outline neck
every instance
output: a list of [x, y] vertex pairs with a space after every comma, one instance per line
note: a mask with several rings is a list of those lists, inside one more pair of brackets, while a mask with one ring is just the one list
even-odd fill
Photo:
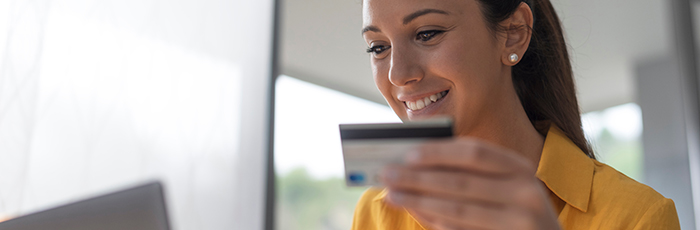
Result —
[[481, 118], [474, 127], [470, 128], [468, 132], [460, 134], [468, 136], [477, 137], [513, 150], [530, 160], [536, 167], [539, 163], [545, 139], [537, 130], [529, 120], [513, 87], [501, 94], [503, 97], [496, 100], [499, 103], [492, 103], [494, 106], [488, 109], [489, 111], [482, 114]]

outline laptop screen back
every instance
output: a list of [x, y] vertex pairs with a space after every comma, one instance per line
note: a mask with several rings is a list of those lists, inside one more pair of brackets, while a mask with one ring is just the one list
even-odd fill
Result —
[[31, 230], [42, 229], [65, 230], [125, 230], [129, 229], [150, 230], [169, 230], [169, 224], [163, 194], [162, 184], [156, 182], [73, 203], [17, 218], [0, 223], [0, 230]]

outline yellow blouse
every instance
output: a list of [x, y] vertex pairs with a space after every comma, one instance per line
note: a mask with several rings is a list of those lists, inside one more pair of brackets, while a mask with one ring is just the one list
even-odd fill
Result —
[[[580, 229], [632, 229], [636, 230], [647, 229], [681, 229], [673, 201], [664, 197], [651, 188], [628, 177], [609, 166], [589, 158], [553, 124], [549, 129], [545, 142], [536, 175], [551, 190], [550, 195], [554, 208], [559, 214], [558, 219], [563, 229], [569, 230]], [[356, 207], [352, 230], [383, 230], [387, 229], [416, 230], [425, 230], [405, 209], [392, 208], [384, 203], [383, 199], [386, 195], [387, 191], [370, 188], [361, 197]]]

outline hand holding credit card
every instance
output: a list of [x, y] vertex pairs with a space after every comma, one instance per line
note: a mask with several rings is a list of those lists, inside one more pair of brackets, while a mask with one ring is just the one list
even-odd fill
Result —
[[426, 141], [447, 138], [451, 138], [453, 134], [451, 121], [447, 119], [440, 119], [406, 123], [359, 124], [342, 124], [339, 126], [345, 167], [345, 178], [347, 186], [379, 186], [378, 174], [386, 165], [397, 164], [402, 164], [407, 155], [414, 149]]

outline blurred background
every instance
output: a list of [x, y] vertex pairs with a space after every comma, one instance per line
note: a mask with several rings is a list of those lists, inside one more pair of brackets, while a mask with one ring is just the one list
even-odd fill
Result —
[[[0, 0], [0, 221], [154, 179], [163, 180], [174, 229], [211, 229], [322, 230], [350, 229], [354, 206], [363, 189], [349, 189], [344, 186], [338, 123], [399, 122], [373, 84], [366, 46], [361, 36], [361, 0]], [[700, 4], [689, 0], [551, 0], [563, 24], [573, 64], [585, 132], [600, 160], [630, 177], [648, 185], [675, 201], [683, 229], [697, 229], [700, 211], [700, 108], [698, 100], [697, 44]]]

